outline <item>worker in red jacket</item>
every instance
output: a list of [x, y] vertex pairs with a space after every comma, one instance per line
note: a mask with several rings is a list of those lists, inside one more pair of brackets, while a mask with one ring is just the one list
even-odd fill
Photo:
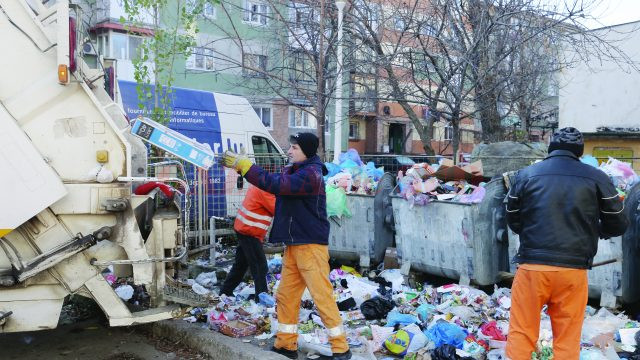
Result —
[[260, 293], [268, 291], [266, 277], [268, 269], [265, 255], [262, 244], [273, 219], [275, 208], [275, 196], [254, 186], [250, 186], [241, 207], [238, 211], [234, 224], [234, 229], [237, 235], [238, 243], [236, 250], [235, 261], [221, 289], [221, 293], [232, 297], [234, 290], [242, 280], [246, 272], [249, 268], [255, 284], [255, 296], [256, 302]]

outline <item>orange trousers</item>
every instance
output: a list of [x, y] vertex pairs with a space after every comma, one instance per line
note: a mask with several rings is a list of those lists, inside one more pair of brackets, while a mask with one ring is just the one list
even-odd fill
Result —
[[[530, 360], [539, 336], [540, 320], [540, 313], [543, 305], [547, 304], [552, 326], [554, 359], [569, 360], [579, 360], [581, 332], [588, 295], [587, 271], [583, 269], [560, 268], [526, 264], [517, 269], [512, 288], [512, 303], [510, 311], [510, 320], [506, 351], [507, 358], [511, 360]], [[545, 268], [551, 271], [540, 270]]]
[[330, 272], [328, 246], [316, 244], [304, 244], [287, 246], [284, 253], [282, 275], [276, 296], [277, 304], [278, 330], [274, 347], [290, 350], [296, 350], [297, 346], [299, 314], [303, 292], [307, 287], [319, 312], [321, 320], [327, 329], [333, 353], [342, 353], [349, 350], [339, 311], [333, 295], [333, 287], [329, 279]]

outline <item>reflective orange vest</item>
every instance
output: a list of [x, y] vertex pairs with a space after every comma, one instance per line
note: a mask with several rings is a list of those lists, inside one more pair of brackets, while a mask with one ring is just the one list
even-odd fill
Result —
[[234, 224], [234, 230], [241, 234], [257, 238], [262, 242], [272, 222], [275, 209], [275, 196], [254, 186], [250, 186], [241, 207], [238, 211]]

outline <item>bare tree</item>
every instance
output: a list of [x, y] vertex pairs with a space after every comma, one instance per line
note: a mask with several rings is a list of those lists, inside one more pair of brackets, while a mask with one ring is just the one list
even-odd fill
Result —
[[[228, 0], [221, 0], [222, 18], [209, 23], [225, 36], [211, 41], [226, 42], [234, 51], [215, 53], [216, 59], [225, 64], [226, 70], [235, 70], [244, 76], [232, 79], [233, 85], [254, 94], [274, 94], [286, 105], [295, 107], [317, 121], [317, 134], [320, 140], [320, 148], [324, 154], [326, 150], [325, 130], [334, 123], [328, 120], [327, 111], [332, 103], [336, 86], [336, 64], [337, 10], [334, 2], [329, 0], [315, 1], [300, 0], [295, 2], [280, 0], [263, 0], [257, 8], [245, 9], [240, 1]], [[240, 30], [242, 22], [256, 22], [263, 22], [256, 32], [248, 34]]]
[[[374, 50], [390, 89], [389, 96], [401, 105], [418, 131], [426, 152], [432, 151], [429, 145], [433, 135], [433, 118], [420, 119], [411, 108], [411, 104], [422, 104], [438, 111], [454, 128], [453, 147], [454, 153], [458, 151], [460, 120], [469, 117], [480, 118], [483, 140], [489, 142], [502, 140], [503, 136], [503, 119], [515, 112], [526, 118], [531, 118], [537, 109], [536, 102], [540, 101], [543, 85], [553, 81], [554, 73], [580, 56], [595, 56], [629, 63], [628, 57], [614, 44], [585, 29], [579, 21], [588, 17], [589, 7], [598, 4], [599, 0], [567, 0], [560, 6], [549, 6], [542, 0], [472, 0], [466, 1], [444, 0], [423, 0], [403, 1], [396, 0], [376, 3], [355, 1], [351, 11], [352, 35]], [[378, 22], [366, 21], [379, 9]], [[568, 49], [573, 49], [574, 59], [562, 55]]]

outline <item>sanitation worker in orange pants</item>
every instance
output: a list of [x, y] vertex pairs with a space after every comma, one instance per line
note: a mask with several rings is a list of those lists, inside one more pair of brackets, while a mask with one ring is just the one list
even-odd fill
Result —
[[277, 303], [278, 329], [276, 341], [272, 350], [291, 359], [297, 359], [298, 317], [303, 291], [308, 288], [327, 330], [332, 350], [332, 359], [339, 360], [350, 359], [352, 355], [349, 348], [337, 305], [333, 296], [333, 288], [329, 280], [328, 248], [329, 226], [326, 210], [326, 197], [323, 176], [327, 174], [327, 169], [316, 154], [319, 142], [318, 138], [312, 133], [299, 133], [290, 137], [291, 146], [288, 151], [291, 162], [280, 174], [271, 174], [254, 164], [247, 158], [227, 150], [223, 157], [223, 165], [237, 170], [253, 185], [276, 196], [275, 213], [269, 242], [286, 243], [281, 281], [276, 295]]
[[552, 326], [554, 360], [579, 360], [580, 340], [588, 293], [587, 269], [591, 268], [597, 249], [598, 239], [622, 235], [628, 226], [623, 203], [609, 178], [602, 171], [580, 162], [584, 147], [582, 134], [574, 128], [564, 128], [553, 134], [549, 147], [549, 156], [544, 160], [519, 171], [508, 194], [507, 215], [509, 227], [520, 236], [520, 246], [514, 261], [520, 264], [513, 283], [509, 331], [506, 350], [507, 358], [513, 360], [530, 360], [538, 342], [541, 310], [546, 303]]

